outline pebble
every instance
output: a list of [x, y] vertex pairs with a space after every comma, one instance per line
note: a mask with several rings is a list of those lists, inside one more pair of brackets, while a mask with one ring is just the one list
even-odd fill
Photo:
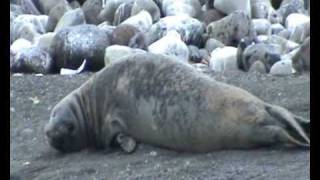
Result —
[[270, 35], [271, 33], [271, 23], [266, 19], [253, 19], [252, 21], [254, 29], [255, 29], [257, 35]]
[[166, 35], [157, 41], [148, 46], [148, 51], [152, 53], [159, 54], [167, 55], [183, 62], [184, 62], [188, 63], [189, 57], [189, 50], [187, 46], [181, 39], [181, 37], [179, 33], [175, 31], [169, 31]]
[[25, 39], [21, 38], [19, 39], [18, 39], [12, 43], [10, 47], [10, 51], [11, 51], [15, 54], [16, 54], [22, 49], [28, 48], [32, 47], [32, 43], [29, 41]]
[[271, 33], [273, 34], [277, 34], [284, 30], [285, 28], [279, 23], [275, 23], [277, 24], [272, 24], [271, 27]]
[[21, 73], [40, 73], [47, 74], [52, 72], [53, 65], [53, 61], [52, 58], [49, 53], [40, 48], [36, 47], [32, 47], [28, 48], [20, 49], [18, 53], [16, 53], [16, 54], [10, 63], [10, 71], [14, 73], [20, 72]]
[[150, 154], [150, 156], [157, 156], [158, 153], [155, 151], [151, 151]]
[[29, 136], [33, 134], [34, 130], [33, 130], [30, 128], [26, 128], [22, 130], [21, 133], [22, 136]]
[[285, 25], [286, 28], [292, 31], [297, 27], [302, 25], [306, 23], [310, 23], [310, 17], [306, 15], [303, 14], [293, 13], [289, 15], [286, 20]]
[[174, 30], [178, 32], [181, 36], [182, 40], [188, 45], [194, 45], [200, 47], [203, 45], [203, 40], [202, 36], [205, 31], [205, 27], [204, 24], [197, 19], [187, 16], [183, 15], [180, 15], [176, 16], [169, 16], [161, 18], [157, 23], [153, 24], [147, 36], [148, 36], [149, 42], [150, 44], [154, 42], [167, 34], [169, 31]]
[[144, 10], [148, 11], [152, 18], [154, 24], [157, 20], [158, 22], [161, 16], [160, 10], [159, 8], [154, 1], [146, 0], [135, 0], [132, 7], [131, 12], [131, 16], [137, 14], [143, 10]]
[[250, 0], [218, 0], [214, 0], [214, 7], [222, 12], [226, 14], [230, 14], [238, 10], [240, 10], [244, 12], [250, 17], [251, 17], [251, 9]]
[[56, 32], [66, 27], [78, 25], [83, 24], [87, 23], [86, 22], [84, 14], [81, 8], [79, 8], [65, 12], [63, 16], [61, 17], [56, 26], [54, 30], [54, 32]]
[[209, 38], [206, 42], [205, 45], [205, 49], [209, 52], [211, 53], [213, 50], [219, 47], [221, 48], [224, 47], [224, 44], [217, 40], [213, 38]]
[[253, 30], [252, 22], [248, 15], [242, 11], [237, 11], [217, 21], [210, 23], [207, 27], [207, 32], [210, 38], [214, 38], [214, 39], [218, 40], [227, 46], [237, 46], [240, 40], [246, 36], [253, 39], [254, 35], [254, 28]]
[[132, 16], [121, 23], [122, 24], [129, 24], [134, 26], [142, 32], [144, 33], [148, 32], [152, 25], [152, 18], [149, 12], [144, 10], [137, 14], [133, 16]]
[[105, 51], [104, 61], [105, 65], [106, 66], [124, 57], [126, 57], [134, 54], [141, 53], [145, 53], [146, 51], [139, 49], [135, 49], [125, 46], [117, 45], [114, 45], [107, 47]]
[[306, 38], [297, 51], [292, 58], [292, 60], [293, 68], [299, 73], [301, 73], [305, 71], [310, 71], [310, 37], [309, 37], [307, 38]]
[[270, 74], [275, 75], [289, 75], [293, 73], [292, 68], [293, 70], [292, 66], [292, 62], [291, 59], [286, 59], [288, 60], [283, 60], [279, 61], [274, 64], [273, 65], [270, 70]]
[[237, 48], [229, 46], [226, 46], [222, 48], [217, 48], [211, 52], [211, 57], [209, 66], [213, 71], [218, 72], [227, 71], [231, 71], [238, 70], [237, 63]]

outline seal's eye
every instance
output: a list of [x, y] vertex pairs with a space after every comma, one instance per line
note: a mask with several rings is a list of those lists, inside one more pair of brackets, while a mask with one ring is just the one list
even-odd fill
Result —
[[73, 133], [74, 129], [74, 125], [71, 123], [66, 123], [65, 125], [67, 129], [67, 130], [69, 133]]

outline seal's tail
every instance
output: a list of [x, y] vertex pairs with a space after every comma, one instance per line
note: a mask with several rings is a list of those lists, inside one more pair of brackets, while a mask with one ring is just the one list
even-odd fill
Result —
[[309, 148], [310, 146], [310, 120], [308, 120], [298, 116], [291, 113], [287, 110], [279, 106], [271, 105], [266, 105], [266, 110], [269, 114], [275, 121], [276, 125], [281, 127], [281, 131], [279, 131], [278, 138], [282, 141], [286, 142], [290, 144], [296, 145], [300, 147], [304, 147]]

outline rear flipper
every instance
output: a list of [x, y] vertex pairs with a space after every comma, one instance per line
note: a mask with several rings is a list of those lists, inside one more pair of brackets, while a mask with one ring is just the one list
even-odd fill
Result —
[[279, 106], [271, 105], [267, 104], [266, 106], [266, 110], [271, 117], [271, 121], [268, 121], [267, 127], [272, 131], [270, 132], [274, 132], [275, 137], [278, 141], [297, 146], [309, 148], [310, 146], [310, 121], [298, 116], [291, 113], [287, 110]]
[[121, 133], [116, 136], [116, 141], [120, 146], [126, 153], [130, 153], [134, 152], [137, 146], [137, 144], [135, 140], [133, 138], [122, 133]]

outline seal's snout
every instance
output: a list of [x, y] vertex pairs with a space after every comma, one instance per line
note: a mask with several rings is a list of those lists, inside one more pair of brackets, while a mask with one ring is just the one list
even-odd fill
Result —
[[76, 149], [75, 143], [77, 145], [76, 140], [73, 136], [74, 129], [73, 125], [69, 124], [59, 124], [53, 125], [49, 123], [45, 127], [45, 133], [47, 137], [49, 144], [53, 147], [59, 151], [64, 152], [68, 152], [75, 151]]

